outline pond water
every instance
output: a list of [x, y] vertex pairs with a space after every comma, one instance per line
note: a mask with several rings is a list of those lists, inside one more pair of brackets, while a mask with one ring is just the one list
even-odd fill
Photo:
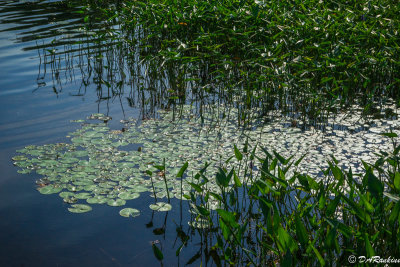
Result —
[[[129, 116], [138, 117], [139, 113], [138, 108], [130, 108], [125, 98], [122, 104], [126, 110], [121, 107], [120, 97], [115, 97], [100, 99], [96, 84], [82, 85], [83, 78], [79, 66], [79, 52], [66, 53], [79, 47], [71, 43], [82, 39], [83, 20], [69, 7], [56, 1], [1, 1], [0, 3], [0, 165], [1, 169], [0, 186], [0, 266], [150, 266], [159, 265], [152, 252], [151, 241], [162, 240], [165, 259], [175, 265], [184, 260], [176, 257], [173, 245], [176, 236], [175, 225], [169, 218], [174, 218], [179, 225], [179, 209], [175, 209], [168, 213], [162, 212], [154, 213], [153, 227], [145, 227], [152, 219], [152, 210], [134, 219], [127, 219], [118, 214], [120, 209], [104, 205], [96, 205], [91, 213], [79, 214], [70, 213], [66, 204], [57, 195], [42, 195], [38, 193], [35, 181], [42, 176], [35, 174], [19, 174], [11, 159], [15, 155], [15, 151], [29, 145], [41, 145], [50, 143], [67, 142], [66, 134], [80, 127], [76, 124], [69, 123], [70, 120], [83, 118], [93, 113], [101, 112], [113, 117], [115, 122]], [[142, 207], [151, 203], [152, 198], [144, 196], [135, 201], [135, 206]], [[155, 235], [152, 230], [163, 226], [167, 216], [169, 222], [164, 235]], [[58, 54], [59, 62], [51, 62], [53, 48]], [[73, 62], [73, 68], [67, 67], [68, 55]], [[178, 201], [172, 201], [173, 205], [179, 205]], [[86, 42], [86, 46], [95, 45]]]
[[[163, 158], [173, 161], [167, 169], [177, 171], [187, 160], [199, 169], [204, 161], [213, 161], [215, 167], [233, 154], [233, 144], [243, 145], [246, 139], [279, 152], [286, 157], [295, 154], [296, 158], [307, 152], [301, 170], [317, 176], [329, 155], [334, 154], [341, 160], [352, 159], [344, 168], [351, 166], [357, 171], [361, 171], [360, 158], [371, 162], [377, 157], [372, 153], [390, 149], [390, 141], [377, 134], [390, 130], [399, 133], [400, 125], [394, 104], [390, 107], [394, 115], [386, 120], [365, 120], [357, 113], [345, 113], [330, 117], [325, 129], [309, 129], [304, 133], [294, 125], [292, 119], [282, 119], [278, 111], [274, 114], [278, 119], [265, 124], [255, 119], [252, 131], [239, 130], [233, 121], [240, 115], [235, 107], [225, 111], [224, 105], [208, 105], [206, 100], [197, 101], [194, 96], [189, 102], [193, 105], [177, 109], [168, 109], [171, 102], [160, 100], [157, 90], [163, 82], [142, 79], [149, 73], [138, 63], [134, 63], [134, 68], [128, 68], [118, 43], [107, 46], [93, 38], [91, 33], [85, 30], [85, 22], [72, 1], [70, 6], [60, 1], [0, 1], [0, 159], [1, 175], [0, 182], [0, 266], [152, 266], [160, 264], [153, 255], [152, 242], [161, 244], [165, 263], [169, 266], [183, 265], [201, 249], [198, 238], [194, 235], [191, 244], [177, 258], [174, 253], [180, 244], [176, 239], [176, 226], [182, 223], [190, 233], [188, 203], [171, 198], [172, 210], [168, 212], [152, 212], [148, 206], [155, 201], [148, 192], [133, 200], [128, 200], [125, 206], [140, 209], [141, 216], [126, 219], [118, 214], [122, 208], [105, 205], [92, 205], [93, 211], [79, 214], [69, 212], [70, 204], [66, 203], [56, 194], [40, 194], [43, 175], [33, 172], [24, 174], [18, 173], [12, 159], [23, 147], [62, 143], [75, 144], [73, 150], [87, 150], [92, 160], [98, 152], [103, 153], [104, 160], [92, 167], [110, 166], [117, 170], [115, 156], [116, 150], [98, 149], [90, 137], [109, 141], [108, 146], [119, 141], [118, 150], [133, 152], [127, 155], [134, 158], [145, 151], [149, 157], [141, 156], [135, 166], [141, 171], [134, 174], [142, 177], [151, 160], [160, 165]], [[97, 112], [113, 118], [105, 123], [103, 119], [87, 124], [81, 122]], [[175, 123], [169, 123], [174, 113], [183, 112], [186, 118]], [[106, 129], [107, 135], [92, 132], [90, 127], [97, 124]], [[173, 74], [167, 72], [165, 81], [174, 88]], [[118, 189], [126, 190], [127, 178], [122, 177]], [[209, 108], [198, 119], [196, 111], [205, 107]], [[224, 116], [212, 115], [216, 108]], [[136, 83], [130, 82], [128, 76], [133, 74]], [[69, 179], [66, 174], [58, 174], [58, 178]], [[104, 172], [102, 178], [117, 174]], [[157, 107], [169, 110], [156, 113]], [[233, 119], [219, 122], [223, 116]], [[210, 127], [219, 130], [210, 134]], [[150, 88], [145, 93], [141, 87]], [[79, 161], [86, 161], [86, 154]], [[165, 227], [165, 234], [158, 230]], [[182, 202], [184, 212], [179, 208]], [[112, 156], [107, 162], [107, 154]], [[213, 146], [217, 152], [211, 152]]]

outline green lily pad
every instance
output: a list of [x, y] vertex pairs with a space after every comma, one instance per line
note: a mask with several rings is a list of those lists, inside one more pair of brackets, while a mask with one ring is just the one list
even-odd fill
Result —
[[82, 190], [82, 186], [77, 186], [68, 184], [66, 187], [67, 189], [68, 190], [72, 192], [82, 191], [80, 190]]
[[12, 159], [12, 160], [17, 161], [23, 161], [28, 160], [28, 158], [24, 156], [20, 155], [16, 156], [15, 155]]
[[106, 197], [97, 195], [96, 196], [89, 198], [86, 199], [86, 202], [90, 204], [104, 204], [109, 200]]
[[81, 192], [83, 193], [79, 193], [74, 196], [78, 199], [87, 199], [91, 197], [91, 194], [87, 192]]
[[97, 187], [98, 189], [97, 185], [94, 184], [90, 184], [85, 186], [82, 188], [86, 191], [94, 191]]
[[70, 197], [63, 198], [63, 201], [70, 204], [75, 203], [79, 200], [76, 198], [77, 197], [72, 196]]
[[122, 206], [126, 204], [126, 201], [122, 199], [111, 199], [107, 201], [107, 204], [110, 206]]
[[75, 193], [67, 191], [62, 191], [64, 192], [59, 193], [59, 196], [62, 198], [66, 198], [70, 197], [75, 196]]
[[81, 204], [74, 204], [69, 208], [68, 209], [69, 211], [73, 213], [83, 213], [91, 211], [92, 209], [89, 205]]
[[133, 192], [134, 193], [127, 192], [123, 192], [119, 194], [118, 193], [118, 197], [121, 199], [126, 200], [130, 200], [138, 198], [140, 195], [139, 193]]
[[132, 208], [125, 208], [121, 210], [120, 210], [119, 214], [124, 217], [136, 217], [140, 215], [140, 211], [136, 209]]
[[168, 204], [170, 203], [160, 202], [155, 203], [157, 204], [152, 204], [148, 207], [150, 207], [150, 209], [157, 211], [168, 211], [172, 209], [172, 205]]
[[133, 187], [131, 191], [132, 192], [136, 192], [138, 193], [150, 191], [149, 190], [147, 187], [138, 185], [138, 186]]
[[63, 189], [60, 187], [55, 187], [52, 185], [46, 185], [48, 186], [41, 187], [37, 190], [42, 194], [51, 194], [58, 193]]

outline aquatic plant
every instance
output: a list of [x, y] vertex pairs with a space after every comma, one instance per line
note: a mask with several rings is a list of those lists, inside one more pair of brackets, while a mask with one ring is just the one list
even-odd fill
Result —
[[[169, 88], [173, 99], [185, 97], [191, 91], [217, 92], [220, 98], [239, 98], [238, 104], [241, 109], [262, 105], [265, 111], [278, 109], [286, 113], [300, 114], [304, 121], [321, 121], [327, 116], [353, 104], [361, 104], [365, 114], [373, 114], [390, 96], [399, 102], [398, 66], [400, 58], [398, 4], [390, 0], [366, 0], [354, 2], [347, 2], [309, 0], [301, 3], [290, 1], [203, 1], [192, 0], [178, 1], [165, 1], [143, 0], [126, 2], [118, 8], [104, 8], [99, 12], [121, 26], [112, 34], [131, 47], [132, 62], [146, 62], [146, 72], [152, 76], [167, 75], [173, 82]], [[98, 5], [89, 3], [86, 10], [96, 10]]]
[[[283, 117], [278, 117], [267, 125], [254, 122], [252, 129], [238, 129], [235, 120], [238, 110], [227, 108], [225, 117], [215, 117], [214, 108], [222, 110], [227, 107], [216, 105], [203, 107], [204, 111], [199, 118], [193, 112], [194, 108], [186, 104], [179, 113], [173, 110], [159, 110], [159, 118], [141, 121], [130, 119], [122, 121], [121, 130], [111, 130], [107, 124], [111, 117], [101, 114], [93, 114], [85, 120], [76, 120], [82, 127], [69, 134], [70, 143], [61, 143], [38, 146], [31, 145], [19, 150], [20, 154], [13, 157], [14, 164], [20, 168], [17, 172], [26, 173], [33, 171], [42, 177], [36, 181], [40, 194], [58, 194], [67, 203], [106, 204], [112, 206], [122, 206], [131, 203], [143, 193], [149, 193], [157, 203], [152, 208], [160, 210], [170, 206], [161, 204], [160, 200], [164, 198], [192, 199], [205, 188], [214, 192], [207, 200], [213, 209], [219, 208], [217, 197], [227, 185], [254, 182], [248, 176], [250, 169], [254, 178], [263, 169], [261, 162], [253, 160], [251, 166], [244, 166], [242, 162], [243, 155], [238, 150], [243, 149], [248, 153], [252, 151], [254, 156], [261, 157], [265, 150], [272, 155], [281, 155], [271, 163], [276, 166], [280, 162], [286, 162], [290, 154], [294, 155], [293, 160], [303, 159], [303, 163], [298, 166], [297, 172], [320, 177], [323, 173], [321, 169], [328, 166], [325, 159], [335, 153], [337, 158], [346, 162], [341, 166], [347, 170], [351, 168], [358, 172], [362, 170], [360, 159], [370, 163], [378, 158], [374, 153], [387, 150], [390, 145], [378, 132], [383, 132], [392, 128], [394, 134], [399, 130], [398, 120], [385, 122], [371, 121], [367, 124], [355, 113], [344, 118], [339, 117], [340, 124], [336, 125], [334, 120], [329, 121], [330, 129], [324, 133], [318, 130], [302, 131], [297, 128], [287, 127], [288, 121]], [[237, 172], [230, 174], [235, 178], [227, 184], [221, 169], [235, 168]], [[216, 172], [220, 173], [222, 178], [214, 181], [204, 178]], [[352, 133], [348, 133], [346, 124], [355, 127]], [[228, 151], [234, 153], [235, 157], [229, 156]], [[286, 175], [291, 175], [293, 170], [288, 170]], [[344, 130], [333, 130], [341, 126]], [[354, 123], [357, 118], [358, 125]]]
[[[236, 177], [232, 188], [228, 188], [229, 180], [234, 178], [236, 169], [222, 170], [216, 174], [216, 179], [223, 192], [221, 196], [217, 195], [220, 208], [213, 210], [207, 205], [207, 198], [214, 192], [203, 187], [200, 199], [190, 199], [196, 217], [189, 223], [201, 236], [202, 243], [196, 259], [201, 259], [202, 265], [212, 260], [218, 266], [267, 266], [272, 265], [287, 266], [326, 265], [330, 266], [346, 265], [363, 262], [360, 257], [364, 259], [376, 256], [381, 259], [398, 259], [400, 255], [398, 248], [400, 240], [400, 162], [398, 136], [392, 133], [383, 134], [394, 139], [394, 146], [392, 152], [382, 152], [374, 163], [370, 164], [363, 162], [363, 171], [355, 173], [351, 170], [345, 171], [338, 166], [338, 162], [333, 156], [329, 161], [329, 167], [323, 170], [324, 176], [322, 180], [296, 172], [288, 176], [288, 170], [299, 165], [299, 161], [286, 160], [279, 154], [271, 155], [265, 149], [265, 156], [261, 158], [252, 153], [247, 154], [238, 151], [234, 154], [238, 159], [242, 157], [243, 166], [254, 160], [262, 162], [261, 172], [255, 177], [249, 168], [248, 173], [253, 183], [239, 183]], [[195, 222], [208, 222], [204, 227], [197, 227]], [[183, 249], [178, 247], [177, 254]], [[187, 240], [182, 240], [186, 247]]]

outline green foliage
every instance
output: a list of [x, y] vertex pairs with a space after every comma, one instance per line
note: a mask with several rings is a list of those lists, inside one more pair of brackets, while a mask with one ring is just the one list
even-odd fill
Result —
[[[290, 105], [313, 120], [327, 112], [337, 109], [337, 105], [349, 105], [357, 101], [364, 103], [364, 113], [373, 113], [375, 108], [374, 98], [382, 94], [399, 99], [399, 66], [400, 62], [399, 5], [394, 0], [328, 1], [309, 0], [300, 2], [296, 1], [207, 1], [193, 0], [173, 1], [141, 0], [126, 2], [113, 12], [103, 11], [111, 18], [117, 18], [121, 26], [121, 38], [133, 47], [139, 47], [141, 58], [155, 65], [168, 67], [175, 63], [182, 72], [177, 79], [202, 80], [194, 73], [200, 70], [208, 69], [209, 79], [213, 83], [223, 83], [229, 93], [236, 91], [237, 84], [243, 86], [242, 105], [249, 106], [260, 98], [285, 111]], [[175, 100], [181, 89], [177, 87], [172, 89], [176, 94], [172, 96]], [[283, 100], [286, 96], [292, 96], [289, 104]]]
[[[400, 203], [398, 199], [400, 192], [398, 186], [400, 159], [395, 149], [393, 153], [383, 152], [374, 164], [364, 163], [364, 173], [353, 174], [351, 170], [345, 171], [340, 168], [337, 161], [329, 162], [329, 168], [323, 171], [324, 177], [315, 178], [293, 171], [291, 177], [277, 178], [271, 173], [278, 173], [286, 165], [296, 168], [289, 160], [284, 159], [277, 153], [273, 156], [268, 153], [264, 159], [259, 159], [263, 164], [261, 175], [249, 179], [252, 183], [230, 184], [228, 177], [232, 173], [236, 176], [235, 170], [231, 170], [228, 176], [222, 168], [217, 174], [217, 181], [224, 189], [222, 197], [215, 198], [220, 202], [220, 209], [206, 211], [208, 197], [214, 193], [205, 189], [198, 193], [204, 206], [197, 206], [197, 215], [213, 224], [198, 232], [207, 236], [202, 239], [210, 241], [206, 254], [211, 256], [217, 266], [222, 266], [224, 262], [229, 265], [242, 266], [248, 265], [263, 266], [273, 263], [283, 266], [304, 265], [349, 265], [348, 259], [350, 255], [370, 257], [378, 255], [382, 258], [399, 257], [400, 233]], [[250, 156], [245, 154], [241, 160], [245, 162], [250, 161]], [[192, 199], [193, 203], [199, 199]]]

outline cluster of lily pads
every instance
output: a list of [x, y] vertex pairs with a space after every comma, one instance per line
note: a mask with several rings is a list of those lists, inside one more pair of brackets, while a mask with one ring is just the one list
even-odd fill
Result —
[[[214, 108], [225, 108], [214, 105], [205, 108], [201, 116], [196, 116], [192, 106], [186, 104], [179, 112], [168, 110], [159, 110], [158, 118], [139, 121], [131, 118], [122, 122], [121, 128], [117, 130], [110, 129], [108, 122], [111, 118], [102, 114], [93, 114], [85, 120], [76, 120], [82, 127], [69, 135], [71, 142], [37, 146], [31, 145], [17, 151], [19, 155], [13, 156], [14, 164], [22, 169], [17, 172], [26, 173], [33, 171], [44, 177], [37, 180], [38, 191], [43, 194], [53, 194], [58, 193], [64, 202], [71, 204], [70, 212], [80, 213], [90, 211], [93, 204], [106, 204], [112, 206], [124, 206], [129, 201], [136, 199], [142, 194], [149, 194], [158, 201], [149, 208], [159, 211], [168, 211], [173, 207], [169, 204], [158, 200], [173, 197], [181, 199], [190, 192], [195, 181], [194, 175], [209, 164], [205, 172], [205, 177], [213, 177], [220, 166], [237, 169], [239, 162], [233, 155], [234, 144], [238, 145], [239, 150], [243, 149], [243, 144], [247, 143], [250, 149], [256, 147], [255, 154], [260, 157], [264, 157], [262, 147], [271, 152], [275, 151], [286, 158], [293, 154], [296, 159], [305, 156], [297, 171], [304, 172], [317, 176], [320, 169], [327, 166], [326, 159], [332, 154], [344, 163], [343, 168], [351, 167], [357, 171], [360, 167], [360, 159], [371, 163], [375, 158], [374, 152], [390, 148], [390, 142], [377, 133], [392, 131], [399, 133], [400, 123], [397, 119], [385, 121], [366, 121], [357, 113], [339, 115], [331, 118], [325, 131], [314, 129], [303, 131], [294, 127], [287, 127], [288, 123], [282, 115], [266, 125], [259, 125], [247, 130], [239, 129], [236, 124], [237, 110], [230, 108], [222, 117]], [[141, 213], [136, 209], [126, 208], [120, 211], [120, 216], [135, 217]], [[211, 178], [207, 189], [220, 194], [220, 187]], [[190, 162], [185, 176], [177, 178], [179, 170], [186, 162]], [[209, 200], [211, 209], [217, 208], [219, 203], [210, 196]], [[255, 178], [260, 165], [255, 161], [253, 167]], [[165, 169], [161, 170], [154, 167], [161, 164], [165, 159]], [[244, 179], [245, 175], [239, 171], [238, 175], [239, 179]]]

